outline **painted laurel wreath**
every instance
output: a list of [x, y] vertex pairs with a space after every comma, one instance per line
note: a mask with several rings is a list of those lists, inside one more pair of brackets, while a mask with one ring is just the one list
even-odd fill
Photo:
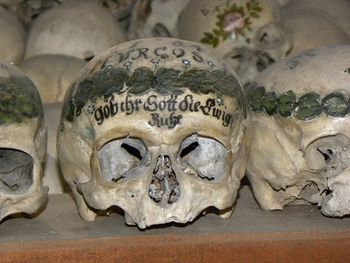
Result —
[[120, 68], [105, 68], [79, 83], [77, 83], [70, 90], [65, 103], [65, 116], [68, 121], [72, 121], [75, 116], [79, 116], [83, 108], [88, 101], [93, 102], [102, 97], [106, 99], [110, 98], [113, 94], [121, 94], [128, 91], [128, 94], [139, 95], [151, 90], [163, 95], [172, 94], [180, 94], [184, 92], [183, 88], [187, 88], [193, 92], [201, 94], [218, 93], [225, 95], [236, 97], [242, 109], [244, 108], [243, 93], [235, 77], [226, 71], [218, 70], [209, 71], [195, 68], [185, 71], [176, 70], [171, 68], [158, 68], [155, 72], [146, 67], [142, 67], [137, 69], [130, 75], [126, 69]]
[[30, 80], [24, 77], [11, 77], [9, 78], [0, 79], [0, 125], [5, 124], [22, 122], [25, 118], [34, 118], [39, 116], [43, 116], [43, 109], [42, 109], [40, 96], [35, 87]]
[[265, 88], [260, 86], [253, 88], [247, 90], [247, 100], [252, 111], [257, 112], [261, 112], [265, 111], [270, 116], [277, 114], [281, 115], [283, 117], [293, 117], [305, 121], [313, 119], [321, 115], [322, 113], [333, 117], [343, 117], [349, 113], [350, 103], [346, 95], [341, 92], [332, 92], [323, 98], [318, 94], [314, 92], [307, 93], [298, 99], [293, 91], [290, 90], [284, 93], [277, 95], [274, 91], [266, 92]]

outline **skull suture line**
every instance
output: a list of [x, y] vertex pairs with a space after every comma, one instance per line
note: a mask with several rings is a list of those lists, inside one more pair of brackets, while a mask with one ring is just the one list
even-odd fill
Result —
[[94, 220], [96, 215], [91, 208], [103, 210], [115, 205], [120, 207], [124, 210], [127, 223], [135, 223], [141, 228], [156, 224], [171, 222], [185, 223], [193, 220], [206, 208], [212, 206], [218, 208], [224, 217], [230, 215], [233, 210], [233, 205], [241, 179], [244, 174], [248, 148], [246, 128], [247, 119], [241, 87], [235, 75], [219, 60], [212, 56], [206, 48], [192, 42], [164, 38], [139, 40], [124, 43], [111, 49], [89, 63], [66, 97], [62, 122], [58, 138], [58, 153], [64, 176], [72, 188], [80, 214], [85, 220]]
[[248, 176], [253, 188], [256, 198], [263, 209], [269, 210], [280, 209], [289, 204], [309, 203], [318, 204], [321, 208], [323, 213], [330, 216], [342, 216], [350, 213], [350, 199], [349, 154], [350, 144], [349, 119], [350, 46], [343, 45], [316, 49], [304, 52], [299, 55], [275, 64], [260, 74], [255, 83], [246, 91], [252, 113], [253, 142], [247, 168]]
[[276, 61], [284, 57], [291, 48], [291, 42], [279, 19], [279, 9], [277, 3], [273, 0], [191, 0], [181, 14], [179, 20], [178, 36], [183, 39], [201, 42], [214, 48], [215, 52], [225, 60], [237, 73], [243, 84], [253, 81], [260, 71]]
[[47, 189], [42, 186], [42, 167], [46, 151], [46, 129], [43, 128], [43, 111], [40, 97], [33, 83], [26, 77], [15, 67], [11, 65], [0, 63], [0, 103], [1, 107], [0, 112], [0, 221], [7, 216], [16, 213], [24, 213], [31, 214], [37, 212], [46, 200]]

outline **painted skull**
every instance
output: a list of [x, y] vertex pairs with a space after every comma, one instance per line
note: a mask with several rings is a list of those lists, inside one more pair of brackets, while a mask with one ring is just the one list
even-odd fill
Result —
[[193, 220], [208, 207], [212, 206], [221, 211], [222, 217], [228, 217], [233, 210], [233, 205], [241, 179], [244, 174], [248, 148], [246, 125], [247, 119], [241, 87], [234, 73], [224, 65], [222, 61], [213, 57], [207, 49], [195, 43], [174, 39], [165, 38], [138, 40], [124, 43], [107, 51], [88, 63], [66, 97], [58, 139], [58, 156], [64, 176], [74, 193], [80, 215], [87, 220], [94, 220], [96, 215], [93, 209], [104, 210], [112, 206], [123, 208], [127, 224], [136, 223], [140, 228], [170, 222], [186, 223]]
[[255, 83], [247, 89], [247, 96], [252, 114], [253, 141], [247, 169], [249, 178], [256, 198], [263, 209], [269, 210], [282, 209], [285, 205], [305, 203], [319, 204], [323, 213], [329, 216], [342, 216], [350, 213], [350, 168], [349, 164], [350, 144], [349, 116], [350, 74], [350, 46], [343, 45], [321, 48], [307, 51], [289, 59], [285, 59], [273, 65], [260, 74]]
[[8, 64], [0, 63], [0, 102], [1, 100], [0, 118], [0, 221], [7, 216], [16, 213], [24, 213], [31, 214], [37, 212], [46, 200], [47, 189], [42, 186], [42, 171], [44, 159], [46, 152], [46, 131], [43, 124], [43, 111], [40, 97], [33, 83], [26, 77], [14, 66]]
[[191, 0], [181, 14], [179, 21], [179, 38], [200, 42], [208, 45], [215, 49], [218, 55], [224, 58], [227, 63], [235, 70], [244, 84], [253, 81], [259, 72], [274, 62], [284, 57], [291, 48], [290, 40], [279, 20], [279, 9], [277, 4], [272, 0], [232, 0], [228, 1], [218, 0]]

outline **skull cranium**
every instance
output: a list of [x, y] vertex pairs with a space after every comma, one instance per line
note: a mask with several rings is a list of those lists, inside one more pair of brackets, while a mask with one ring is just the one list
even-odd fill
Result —
[[202, 46], [192, 42], [163, 38], [165, 39], [147, 39], [128, 42], [111, 49], [89, 63], [66, 98], [61, 128], [58, 137], [58, 155], [65, 178], [73, 190], [80, 214], [85, 219], [93, 221], [96, 215], [91, 208], [103, 210], [115, 205], [124, 209], [127, 223], [135, 223], [141, 228], [156, 224], [171, 222], [185, 223], [194, 220], [202, 211], [211, 206], [218, 208], [226, 216], [231, 214], [240, 180], [244, 173], [246, 159], [249, 145], [247, 139], [245, 105], [240, 86], [234, 73]]
[[310, 203], [320, 205], [323, 213], [330, 216], [342, 216], [350, 213], [349, 148], [350, 144], [348, 104], [350, 73], [350, 46], [343, 45], [310, 50], [275, 64], [260, 74], [255, 83], [247, 92], [252, 113], [253, 142], [247, 168], [249, 177], [257, 200], [262, 208], [269, 210], [280, 209], [289, 204]]

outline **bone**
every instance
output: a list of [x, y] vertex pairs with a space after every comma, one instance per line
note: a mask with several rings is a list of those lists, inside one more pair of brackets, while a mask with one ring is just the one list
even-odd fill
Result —
[[31, 157], [27, 154], [23, 152], [14, 149], [10, 149], [0, 148], [0, 191], [4, 191], [11, 194], [16, 193], [16, 194], [25, 192], [29, 189], [33, 182], [33, 161]]
[[38, 55], [22, 61], [17, 65], [34, 83], [39, 91], [42, 101], [46, 104], [63, 102], [65, 94], [86, 62], [83, 60], [73, 57], [61, 55]]
[[104, 50], [126, 40], [125, 39], [124, 33], [119, 24], [116, 23], [112, 15], [104, 8], [90, 1], [84, 1], [78, 0], [76, 1], [69, 1], [43, 12], [34, 22], [29, 33], [26, 49], [25, 58], [29, 58], [41, 54], [59, 54], [78, 58], [88, 60]]
[[350, 75], [348, 71], [350, 54], [350, 45], [336, 45], [309, 50], [276, 63], [260, 73], [254, 84], [246, 92], [252, 115], [253, 142], [247, 167], [247, 173], [257, 200], [262, 208], [266, 210], [278, 210], [287, 205], [312, 204], [320, 206], [322, 213], [328, 216], [340, 217], [348, 214], [350, 185], [349, 180], [350, 148], [349, 119], [349, 87]]
[[67, 94], [64, 105], [57, 138], [58, 156], [64, 177], [71, 188], [81, 217], [86, 220], [94, 220], [98, 215], [100, 210], [104, 211], [116, 205], [124, 211], [126, 224], [134, 224], [143, 229], [150, 226], [174, 222], [184, 224], [192, 221], [208, 207], [215, 207], [227, 216], [232, 214], [241, 178], [243, 177], [250, 144], [249, 139], [249, 118], [247, 114], [242, 88], [236, 74], [208, 48], [198, 43], [169, 38], [152, 38], [127, 42], [105, 51], [86, 65]]
[[13, 65], [1, 61], [0, 66], [1, 105], [0, 120], [0, 221], [7, 216], [18, 213], [23, 213], [32, 214], [36, 212], [44, 205], [47, 195], [47, 188], [43, 187], [42, 181], [43, 165], [45, 160], [46, 150], [46, 130], [44, 127], [43, 110], [39, 94], [34, 85], [18, 68]]
[[14, 63], [18, 62], [23, 58], [25, 50], [27, 35], [23, 27], [14, 14], [0, 6], [0, 33], [1, 37], [0, 46], [0, 60], [2, 60], [10, 63]]
[[268, 1], [264, 0], [256, 1], [248, 1], [249, 5], [246, 5], [247, 1], [239, 0], [233, 0], [225, 2], [217, 0], [211, 1], [191, 0], [181, 14], [178, 25], [178, 36], [183, 39], [200, 42], [213, 48], [218, 56], [225, 58], [226, 62], [234, 69], [239, 76], [244, 85], [254, 80], [262, 68], [267, 66], [271, 63], [260, 63], [261, 57], [268, 58], [267, 61], [272, 62], [278, 61], [286, 56], [291, 47], [291, 41], [289, 36], [280, 20], [279, 7], [274, 1]]

